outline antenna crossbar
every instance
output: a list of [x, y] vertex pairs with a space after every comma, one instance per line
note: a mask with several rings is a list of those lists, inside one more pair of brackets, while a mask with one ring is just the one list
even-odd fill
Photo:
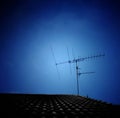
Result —
[[89, 59], [101, 57], [106, 55], [104, 54], [100, 54], [98, 55], [91, 56], [80, 58], [75, 59], [62, 62], [56, 63], [56, 65], [58, 65], [68, 63], [74, 63], [83, 61]]
[[78, 73], [78, 75], [85, 74], [92, 74], [96, 72], [81, 72], [83, 73]]

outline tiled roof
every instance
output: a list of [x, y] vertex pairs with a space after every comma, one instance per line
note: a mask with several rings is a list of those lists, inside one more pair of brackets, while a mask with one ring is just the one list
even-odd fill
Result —
[[119, 117], [120, 115], [120, 108], [119, 104], [118, 106], [110, 104], [100, 101], [85, 97], [72, 95], [37, 95], [19, 94], [0, 94], [1, 101], [0, 104], [1, 113], [0, 115], [4, 115], [5, 117], [5, 118], [9, 117], [10, 118], [14, 117], [17, 118], [69, 118], [70, 117], [75, 118], [107, 118], [114, 117], [112, 118]]

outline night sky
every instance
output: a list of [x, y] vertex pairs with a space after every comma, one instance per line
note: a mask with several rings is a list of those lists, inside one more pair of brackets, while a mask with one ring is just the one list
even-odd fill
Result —
[[[51, 48], [52, 48], [57, 62], [67, 61], [70, 59], [92, 56], [97, 54], [101, 54], [105, 53], [105, 56], [99, 58], [86, 60], [79, 63], [80, 72], [85, 72], [92, 71], [96, 73], [92, 74], [84, 74], [79, 77], [79, 83], [80, 95], [85, 96], [115, 104], [120, 104], [120, 7], [119, 0], [1, 0], [0, 3], [0, 93], [16, 93], [49, 94], [77, 94], [76, 85], [76, 77], [75, 64], [66, 64], [58, 65], [58, 73], [55, 65], [55, 60], [52, 53]], [[72, 70], [70, 72], [70, 65]], [[69, 56], [67, 55], [69, 50]]]

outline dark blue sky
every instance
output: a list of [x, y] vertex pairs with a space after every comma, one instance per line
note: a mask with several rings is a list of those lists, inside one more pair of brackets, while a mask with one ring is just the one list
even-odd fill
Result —
[[23, 93], [56, 94], [77, 94], [76, 87], [76, 80], [75, 65], [71, 63], [72, 73], [70, 71], [69, 64], [59, 65], [58, 70], [60, 75], [59, 79], [57, 73], [53, 56], [50, 47], [52, 47], [56, 58], [56, 61], [59, 62], [68, 60], [68, 56], [66, 46], [69, 50], [70, 59], [81, 57], [91, 56], [95, 54], [105, 53], [105, 57], [100, 58], [96, 59], [87, 60], [79, 63], [80, 71], [82, 72], [91, 71], [95, 71], [95, 74], [85, 75], [81, 75], [79, 79], [80, 89], [80, 95], [84, 96], [88, 96], [95, 99], [101, 100], [115, 104], [120, 104], [120, 50], [120, 5], [118, 0], [11, 0], [4, 0], [0, 5], [0, 71], [0, 93]]

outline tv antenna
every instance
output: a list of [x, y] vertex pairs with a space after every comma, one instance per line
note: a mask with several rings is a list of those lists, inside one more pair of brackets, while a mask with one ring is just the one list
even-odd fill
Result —
[[54, 53], [53, 52], [52, 47], [51, 49], [53, 54], [54, 60], [55, 58], [55, 63], [58, 75], [60, 78], [60, 76], [57, 66], [62, 64], [66, 64], [67, 63], [72, 64], [72, 63], [76, 65], [76, 74], [77, 88], [77, 94], [79, 97], [79, 76], [83, 74], [92, 74], [96, 72], [81, 72], [83, 73], [79, 72], [80, 67], [79, 69], [78, 63], [84, 61], [89, 60], [87, 59], [91, 59], [95, 58], [93, 59], [105, 56], [105, 54], [99, 54], [91, 56], [79, 58], [75, 58], [75, 56], [73, 60], [70, 60], [68, 49], [67, 47], [67, 51], [69, 60], [67, 61], [65, 61], [57, 63], [55, 57]]

